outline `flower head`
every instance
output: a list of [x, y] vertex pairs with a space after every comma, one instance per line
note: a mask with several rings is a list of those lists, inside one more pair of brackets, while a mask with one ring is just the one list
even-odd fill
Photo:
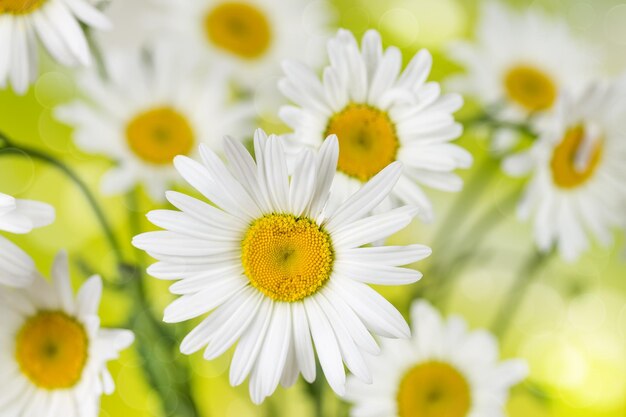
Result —
[[409, 329], [399, 312], [366, 284], [400, 285], [417, 281], [422, 275], [415, 270], [401, 267], [428, 256], [431, 249], [420, 245], [376, 247], [362, 247], [369, 243], [388, 236], [409, 224], [417, 210], [407, 205], [373, 217], [367, 214], [386, 197], [401, 174], [401, 165], [396, 162], [381, 171], [330, 214], [325, 209], [336, 168], [339, 150], [337, 138], [332, 136], [325, 141], [318, 154], [306, 149], [299, 155], [296, 170], [289, 176], [286, 156], [280, 139], [258, 130], [255, 136], [254, 146], [256, 162], [240, 143], [226, 138], [225, 151], [230, 163], [227, 167], [209, 147], [201, 147], [202, 164], [181, 155], [174, 162], [182, 176], [215, 206], [179, 193], [168, 192], [167, 199], [181, 211], [158, 210], [149, 213], [148, 218], [166, 231], [149, 232], [135, 237], [132, 243], [160, 261], [149, 267], [149, 274], [162, 279], [180, 279], [169, 290], [181, 296], [165, 310], [165, 322], [179, 322], [210, 313], [182, 342], [181, 351], [189, 354], [205, 347], [204, 358], [212, 359], [222, 354], [238, 341], [230, 371], [230, 382], [239, 386], [250, 374], [250, 395], [257, 403], [273, 393], [279, 382], [286, 386], [292, 385], [301, 373], [308, 382], [316, 378], [314, 346], [322, 368], [332, 388], [339, 394], [344, 393], [345, 373], [343, 364], [365, 381], [371, 378], [362, 352], [378, 352], [378, 346], [371, 333], [389, 337], [408, 337]]
[[66, 66], [89, 65], [91, 60], [89, 47], [80, 23], [99, 29], [108, 29], [110, 24], [107, 18], [88, 0], [0, 0], [0, 88], [4, 88], [9, 80], [17, 93], [23, 94], [37, 75], [38, 38], [54, 59]]
[[592, 234], [605, 245], [612, 241], [611, 229], [623, 226], [623, 212], [626, 201], [626, 186], [623, 181], [626, 176], [626, 124], [623, 118], [626, 107], [623, 91], [617, 84], [596, 83], [577, 96], [564, 94], [557, 104], [555, 112], [545, 120], [541, 136], [530, 150], [510, 156], [504, 162], [504, 168], [509, 174], [518, 176], [531, 174], [531, 178], [518, 208], [518, 214], [523, 220], [533, 216], [535, 240], [541, 250], [546, 251], [556, 245], [563, 259], [574, 261], [589, 245], [588, 234]]
[[110, 394], [114, 389], [113, 379], [106, 368], [106, 363], [118, 356], [119, 351], [129, 346], [135, 339], [131, 331], [116, 329], [101, 329], [97, 312], [102, 290], [100, 277], [94, 276], [83, 285], [75, 298], [72, 293], [66, 254], [62, 253], [57, 256], [52, 271], [52, 284], [39, 276], [28, 286], [15, 290], [0, 288], [0, 314], [3, 318], [3, 324], [0, 329], [0, 364], [4, 394], [0, 399], [0, 407], [6, 415], [21, 417], [49, 415], [51, 410], [56, 410], [56, 415], [90, 417], [98, 417], [100, 397], [103, 393]]
[[403, 162], [402, 173], [394, 190], [380, 207], [380, 211], [403, 204], [412, 204], [421, 208], [420, 218], [430, 221], [433, 216], [431, 204], [421, 185], [447, 191], [458, 191], [462, 186], [462, 180], [452, 172], [458, 168], [470, 167], [472, 156], [459, 146], [448, 143], [460, 136], [463, 127], [454, 120], [453, 113], [462, 106], [462, 98], [455, 94], [442, 94], [437, 83], [427, 81], [433, 59], [427, 50], [421, 50], [410, 62], [405, 70], [401, 72], [402, 56], [399, 49], [392, 47], [383, 50], [379, 33], [371, 29], [365, 34], [360, 48], [350, 31], [340, 30], [336, 36], [328, 42], [330, 65], [325, 67], [321, 81], [313, 70], [300, 63], [288, 61], [283, 66], [286, 76], [279, 84], [281, 91], [296, 105], [283, 107], [279, 115], [295, 132], [286, 136], [292, 148], [308, 147], [316, 149], [320, 147], [328, 135], [337, 135], [339, 142], [338, 176], [334, 185], [331, 206], [336, 206], [393, 161]]
[[353, 377], [348, 381], [346, 397], [355, 404], [350, 415], [357, 417], [376, 415], [396, 417], [444, 416], [448, 417], [491, 416], [502, 416], [509, 388], [522, 380], [528, 372], [526, 364], [520, 360], [510, 360], [499, 363], [497, 340], [487, 331], [468, 331], [465, 323], [460, 317], [452, 317], [446, 320], [427, 302], [418, 301], [413, 304], [411, 312], [413, 335], [412, 340], [388, 340], [383, 342], [381, 355], [376, 358], [368, 357], [373, 370], [373, 384], [365, 384]]

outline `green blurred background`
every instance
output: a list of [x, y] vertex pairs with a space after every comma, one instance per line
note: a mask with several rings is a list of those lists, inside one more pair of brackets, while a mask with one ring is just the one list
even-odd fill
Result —
[[[511, 417], [626, 417], [626, 254], [623, 236], [617, 236], [615, 248], [595, 248], [571, 266], [554, 260], [531, 286], [505, 340], [501, 341], [503, 357], [524, 357], [530, 362], [531, 374], [527, 382], [514, 389], [507, 408]], [[10, 237], [33, 256], [42, 271], [48, 271], [55, 252], [66, 247], [76, 264], [73, 273], [75, 287], [85, 280], [88, 270], [97, 271], [107, 278], [114, 274], [114, 260], [88, 205], [75, 187], [55, 169], [20, 156], [0, 155], [0, 192], [45, 201], [57, 207], [57, 222], [26, 236]], [[369, 28], [380, 29], [386, 44], [402, 47], [406, 60], [418, 49], [428, 47], [435, 57], [432, 79], [441, 80], [459, 69], [446, 60], [441, 48], [450, 40], [471, 36], [480, 1], [442, 0], [371, 1], [363, 0], [335, 0], [336, 24], [354, 31], [358, 37]], [[0, 91], [0, 129], [16, 142], [43, 149], [67, 162], [97, 191], [99, 178], [112, 162], [78, 152], [71, 140], [71, 129], [53, 120], [52, 108], [77, 96], [72, 74], [44, 60], [40, 78], [23, 98], [8, 91]], [[478, 248], [472, 261], [459, 277], [447, 299], [438, 306], [446, 313], [462, 314], [472, 327], [488, 327], [519, 266], [531, 254], [533, 246], [528, 225], [519, 223], [505, 207], [497, 214], [505, 220]], [[205, 416], [234, 417], [312, 415], [312, 406], [301, 381], [289, 392], [281, 388], [259, 408], [248, 400], [247, 386], [231, 388], [228, 383], [229, 354], [209, 363], [199, 353], [187, 359], [194, 371], [193, 392]], [[549, 0], [532, 2], [516, 0], [515, 7], [539, 7], [567, 20], [576, 32], [595, 41], [608, 57], [607, 75], [626, 71], [626, 3], [609, 0]], [[136, 417], [159, 416], [159, 400], [142, 377], [140, 356], [131, 348], [110, 366], [117, 384], [116, 394], [103, 398], [102, 417]], [[137, 204], [122, 197], [108, 198], [97, 196], [112, 220], [127, 255], [131, 254], [128, 212], [144, 213], [155, 206], [144, 196]], [[131, 299], [111, 286], [105, 290], [101, 310], [104, 326], [126, 326]], [[520, 183], [499, 174], [475, 204], [485, 211], [498, 202], [498, 196]], [[430, 243], [439, 224], [427, 225], [415, 224], [392, 239], [398, 242]], [[147, 283], [152, 305], [158, 317], [171, 300], [166, 284], [150, 278]], [[468, 133], [460, 141], [476, 155], [476, 167], [485, 156], [486, 138]], [[406, 314], [412, 288], [379, 288]], [[440, 220], [454, 200], [455, 195], [431, 192]], [[325, 404], [329, 417], [339, 405], [328, 391]], [[473, 107], [471, 101], [458, 118], [471, 117]], [[176, 326], [181, 338], [193, 323]], [[268, 120], [260, 122], [277, 130], [284, 128]], [[418, 265], [421, 270], [428, 271], [428, 260]], [[420, 286], [430, 278], [427, 272]], [[146, 230], [151, 227], [145, 222], [141, 226]], [[470, 176], [471, 169], [461, 175]]]

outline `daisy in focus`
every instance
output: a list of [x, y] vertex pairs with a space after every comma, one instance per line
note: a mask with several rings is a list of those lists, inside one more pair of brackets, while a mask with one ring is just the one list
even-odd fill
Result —
[[87, 73], [78, 82], [86, 98], [58, 108], [56, 114], [59, 119], [75, 127], [74, 140], [84, 152], [107, 155], [118, 164], [105, 174], [102, 180], [102, 191], [106, 194], [121, 194], [142, 183], [153, 200], [161, 201], [167, 188], [178, 178], [171, 162], [176, 155], [196, 155], [199, 143], [204, 143], [219, 150], [221, 139], [227, 132], [242, 140], [244, 133], [251, 131], [254, 109], [250, 102], [229, 103], [228, 75], [223, 67], [215, 66], [209, 71], [200, 70], [195, 59], [175, 51], [170, 45], [160, 44], [150, 49], [149, 58], [139, 54], [112, 56], [109, 67], [110, 80], [104, 81], [93, 72]]
[[428, 257], [430, 249], [421, 245], [368, 247], [362, 246], [392, 234], [408, 225], [417, 212], [414, 207], [404, 206], [379, 215], [369, 216], [369, 212], [387, 196], [400, 176], [402, 168], [398, 161], [382, 170], [330, 215], [324, 211], [336, 168], [339, 151], [337, 137], [329, 136], [317, 154], [307, 149], [300, 154], [296, 170], [289, 176], [282, 140], [258, 130], [254, 142], [256, 163], [241, 143], [226, 138], [225, 149], [229, 164], [228, 168], [209, 147], [201, 147], [202, 164], [184, 156], [175, 159], [177, 170], [189, 183], [217, 207], [176, 192], [168, 192], [167, 199], [181, 211], [158, 210], [147, 214], [152, 223], [167, 230], [145, 233], [134, 238], [133, 244], [159, 260], [147, 270], [155, 278], [180, 280], [169, 288], [181, 297], [166, 308], [164, 320], [171, 323], [180, 322], [210, 313], [181, 343], [181, 352], [190, 354], [204, 348], [205, 359], [217, 358], [237, 342], [230, 370], [230, 383], [236, 387], [250, 375], [249, 389], [252, 400], [257, 404], [273, 393], [279, 382], [286, 387], [293, 385], [300, 373], [309, 383], [316, 378], [315, 351], [330, 387], [341, 396], [344, 392], [345, 376], [344, 365], [362, 380], [372, 382], [363, 352], [375, 354], [380, 350], [372, 334], [395, 338], [409, 336], [409, 328], [399, 311], [366, 284], [397, 285], [409, 284], [421, 279], [421, 272], [401, 267]]
[[595, 83], [576, 97], [564, 95], [557, 105], [554, 113], [546, 122], [542, 135], [530, 150], [511, 156], [504, 161], [504, 170], [514, 176], [532, 175], [524, 197], [518, 208], [518, 216], [523, 219], [533, 216], [535, 240], [540, 250], [547, 251], [556, 246], [564, 260], [573, 261], [589, 247], [588, 234], [594, 235], [602, 244], [607, 245], [612, 241], [612, 229], [623, 226], [623, 215], [626, 204], [626, 163], [626, 122], [623, 117], [626, 112], [626, 94], [617, 85], [608, 83]]
[[134, 340], [132, 332], [119, 329], [101, 329], [97, 312], [102, 290], [101, 279], [95, 275], [81, 287], [75, 299], [72, 292], [66, 255], [62, 253], [56, 257], [52, 270], [52, 283], [38, 276], [32, 284], [22, 289], [13, 290], [0, 288], [0, 315], [3, 319], [3, 324], [0, 328], [0, 407], [3, 416], [20, 417], [44, 416], [57, 417], [98, 417], [101, 393], [110, 394], [114, 389], [113, 379], [106, 368], [107, 362], [118, 357], [119, 351], [129, 346]]
[[526, 377], [528, 371], [526, 364], [520, 360], [499, 361], [497, 340], [487, 331], [468, 331], [464, 320], [459, 317], [452, 317], [445, 321], [433, 307], [424, 301], [413, 303], [411, 314], [413, 335], [411, 340], [383, 340], [381, 356], [369, 360], [373, 371], [373, 384], [366, 384], [354, 378], [348, 380], [346, 398], [355, 404], [351, 411], [352, 417], [503, 417], [509, 389]]
[[[450, 57], [466, 69], [466, 73], [451, 79], [449, 84], [450, 88], [476, 98], [482, 105], [493, 110], [496, 118], [503, 121], [522, 122], [533, 116], [553, 108], [561, 91], [565, 90], [579, 92], [594, 76], [598, 58], [593, 49], [575, 36], [564, 21], [559, 21], [531, 8], [524, 12], [516, 12], [495, 1], [484, 2], [476, 33], [477, 43], [464, 41], [453, 44], [449, 52]], [[518, 142], [518, 134], [509, 129], [500, 129], [494, 137], [493, 149], [500, 152], [510, 150]]]
[[158, 14], [153, 17], [152, 28], [155, 33], [168, 33], [169, 37], [178, 39], [180, 48], [190, 50], [213, 61], [228, 62], [239, 83], [245, 87], [254, 88], [264, 81], [280, 75], [279, 61], [288, 57], [300, 57], [315, 65], [319, 65], [323, 56], [323, 47], [327, 34], [327, 27], [331, 19], [331, 12], [321, 7], [309, 7], [312, 2], [305, 0], [202, 0], [187, 2], [181, 2], [177, 0], [154, 0]]
[[458, 168], [468, 168], [472, 162], [472, 157], [467, 151], [450, 142], [462, 134], [462, 126], [455, 122], [453, 115], [463, 104], [461, 96], [454, 94], [441, 94], [438, 83], [426, 82], [432, 65], [432, 58], [428, 51], [422, 50], [410, 62], [405, 70], [401, 72], [402, 58], [399, 48], [390, 47], [383, 51], [379, 33], [371, 29], [364, 35], [361, 49], [350, 31], [340, 30], [336, 37], [328, 42], [330, 65], [324, 68], [322, 81], [312, 69], [300, 63], [289, 61], [282, 65], [286, 76], [279, 84], [280, 91], [296, 105], [282, 107], [280, 116], [295, 132], [285, 138], [296, 147], [319, 148], [327, 136], [334, 134], [339, 138], [340, 150], [331, 206], [337, 206], [390, 163], [401, 161], [404, 165], [402, 174], [392, 194], [384, 200], [378, 210], [383, 212], [400, 204], [418, 205], [422, 220], [431, 221], [433, 216], [431, 203], [421, 186], [447, 191], [459, 191], [462, 187], [462, 181], [453, 171]]
[[[46, 226], [52, 223], [55, 217], [55, 212], [53, 207], [45, 203], [35, 201], [18, 199], [0, 192], [0, 231], [18, 234], [28, 233], [35, 228]], [[0, 284], [18, 287], [28, 285], [34, 278], [36, 271], [33, 260], [22, 250], [6, 238], [0, 235]]]
[[63, 65], [71, 67], [90, 64], [91, 58], [88, 44], [81, 24], [98, 29], [109, 29], [110, 25], [108, 20], [89, 0], [0, 0], [0, 88], [5, 88], [9, 80], [14, 91], [19, 94], [25, 93], [30, 83], [34, 81], [38, 74], [38, 39], [54, 59]]

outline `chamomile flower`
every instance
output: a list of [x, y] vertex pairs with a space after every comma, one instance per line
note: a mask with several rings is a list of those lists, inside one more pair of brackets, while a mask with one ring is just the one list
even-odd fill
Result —
[[612, 241], [612, 229], [623, 225], [623, 215], [626, 202], [626, 163], [626, 122], [623, 116], [626, 111], [626, 99], [624, 93], [617, 85], [608, 83], [595, 83], [577, 96], [563, 95], [554, 112], [545, 122], [543, 134], [530, 150], [511, 156], [505, 160], [504, 169], [512, 175], [532, 175], [517, 213], [522, 220], [533, 216], [535, 240], [540, 250], [547, 251], [556, 245], [563, 259], [574, 261], [589, 245], [588, 234], [592, 234], [602, 243], [606, 245]]
[[178, 40], [180, 47], [188, 49], [201, 56], [205, 56], [214, 61], [228, 62], [238, 82], [246, 87], [254, 87], [269, 79], [280, 75], [279, 61], [288, 57], [300, 57], [314, 64], [320, 64], [324, 53], [323, 45], [327, 36], [327, 28], [332, 18], [331, 11], [323, 7], [314, 7], [309, 0], [200, 0], [188, 2], [181, 2], [177, 0], [155, 0], [157, 15], [153, 17], [152, 27], [155, 33], [167, 33], [170, 37]]
[[134, 338], [132, 332], [119, 329], [101, 329], [97, 312], [103, 287], [100, 278], [95, 276], [85, 282], [74, 299], [69, 276], [67, 258], [62, 252], [55, 260], [52, 270], [52, 284], [39, 276], [28, 287], [13, 290], [0, 288], [0, 315], [3, 321], [0, 331], [0, 407], [3, 416], [20, 417], [45, 416], [98, 417], [101, 393], [110, 394], [114, 389], [113, 379], [106, 368], [107, 362], [118, 357], [119, 351], [129, 346]]
[[[463, 41], [454, 43], [449, 49], [450, 57], [466, 68], [466, 73], [450, 80], [449, 87], [475, 98], [484, 106], [493, 108], [499, 120], [519, 122], [553, 108], [561, 90], [578, 91], [595, 75], [598, 57], [591, 47], [574, 35], [565, 22], [552, 18], [533, 8], [528, 8], [524, 13], [511, 10], [499, 2], [489, 1], [484, 4], [476, 32], [477, 42]], [[500, 152], [510, 150], [517, 142], [517, 135], [510, 130], [500, 129], [494, 137], [493, 150]]]
[[87, 73], [80, 80], [80, 85], [88, 100], [79, 100], [57, 109], [57, 117], [76, 128], [73, 138], [79, 147], [86, 152], [107, 155], [118, 163], [102, 178], [102, 191], [107, 194], [122, 193], [141, 183], [153, 199], [162, 201], [165, 190], [177, 177], [171, 161], [177, 155], [195, 155], [201, 142], [219, 149], [222, 136], [227, 132], [241, 139], [244, 133], [249, 131], [253, 119], [254, 107], [246, 101], [235, 104], [229, 102], [228, 76], [224, 67], [216, 66], [210, 71], [199, 71], [195, 60], [165, 44], [159, 44], [151, 49], [150, 58], [137, 54], [114, 57], [109, 65], [110, 81], [104, 81], [94, 73]]
[[283, 66], [286, 76], [279, 84], [281, 91], [297, 105], [283, 107], [280, 112], [281, 117], [295, 132], [285, 138], [297, 147], [319, 148], [328, 135], [334, 134], [339, 138], [340, 151], [331, 205], [336, 206], [390, 163], [400, 160], [404, 165], [402, 174], [392, 194], [380, 207], [381, 212], [402, 202], [420, 207], [422, 220], [430, 220], [433, 214], [430, 201], [423, 191], [422, 186], [448, 191], [458, 191], [462, 186], [462, 181], [453, 171], [458, 168], [471, 166], [472, 158], [468, 152], [449, 142], [461, 135], [462, 126], [454, 121], [453, 113], [462, 106], [462, 98], [455, 94], [441, 94], [439, 84], [426, 81], [432, 65], [431, 55], [425, 49], [418, 53], [401, 74], [402, 56], [398, 48], [390, 47], [383, 51], [379, 33], [373, 30], [368, 31], [363, 38], [361, 50], [351, 32], [342, 29], [328, 44], [330, 63], [323, 71], [323, 80], [319, 79], [313, 70], [297, 62], [286, 62]]
[[181, 279], [170, 287], [171, 292], [182, 296], [165, 309], [165, 322], [180, 322], [210, 313], [181, 343], [181, 352], [190, 354], [204, 348], [205, 359], [217, 358], [238, 341], [230, 369], [230, 384], [239, 385], [250, 375], [249, 387], [252, 400], [257, 403], [273, 393], [279, 382], [285, 386], [293, 385], [300, 373], [309, 382], [316, 378], [315, 351], [330, 386], [340, 395], [344, 393], [345, 376], [344, 365], [362, 380], [370, 381], [370, 375], [362, 353], [378, 353], [378, 346], [370, 332], [387, 337], [408, 337], [409, 329], [399, 311], [366, 284], [398, 285], [412, 283], [422, 276], [417, 270], [400, 267], [429, 256], [430, 249], [421, 245], [370, 247], [362, 246], [387, 236], [408, 225], [416, 213], [416, 208], [405, 206], [373, 217], [366, 214], [386, 197], [401, 174], [401, 164], [396, 162], [384, 169], [330, 215], [324, 211], [336, 167], [339, 150], [336, 137], [327, 138], [317, 155], [309, 150], [300, 153], [298, 168], [289, 176], [281, 139], [257, 131], [254, 142], [256, 163], [241, 143], [227, 139], [225, 145], [228, 167], [207, 147], [201, 147], [202, 164], [186, 157], [177, 157], [175, 164], [182, 176], [215, 206], [176, 192], [169, 192], [166, 197], [179, 211], [150, 211], [148, 218], [166, 231], [149, 232], [135, 237], [132, 243], [160, 261], [148, 268], [149, 274], [162, 279]]
[[[50, 205], [35, 201], [18, 199], [0, 192], [0, 231], [19, 234], [29, 233], [32, 229], [48, 225], [54, 221], [55, 211]], [[22, 250], [13, 243], [4, 237], [0, 235], [0, 284], [12, 286], [23, 286], [29, 284], [34, 278], [36, 271], [33, 260]]]
[[91, 61], [89, 47], [80, 24], [99, 29], [108, 29], [110, 25], [106, 17], [89, 0], [0, 0], [0, 88], [5, 88], [9, 80], [15, 92], [22, 94], [26, 91], [29, 84], [37, 78], [38, 54], [38, 39], [56, 61], [66, 66], [88, 65]]
[[527, 365], [521, 360], [499, 361], [497, 340], [487, 331], [468, 331], [465, 323], [460, 317], [451, 317], [445, 321], [433, 307], [423, 300], [413, 303], [411, 311], [413, 336], [411, 340], [383, 340], [380, 357], [368, 359], [373, 370], [373, 384], [366, 384], [352, 377], [348, 382], [346, 398], [355, 404], [350, 413], [354, 417], [411, 417], [434, 416], [441, 417], [503, 417], [505, 405], [510, 387], [521, 381], [527, 375]]

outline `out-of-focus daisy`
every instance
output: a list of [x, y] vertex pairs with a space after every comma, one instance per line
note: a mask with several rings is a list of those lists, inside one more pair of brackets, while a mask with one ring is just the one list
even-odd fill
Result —
[[505, 405], [510, 387], [521, 381], [527, 375], [527, 365], [521, 360], [499, 361], [497, 340], [487, 331], [468, 331], [465, 322], [459, 317], [451, 317], [445, 322], [435, 309], [423, 300], [413, 303], [411, 314], [413, 335], [411, 340], [387, 340], [382, 343], [380, 357], [368, 359], [373, 371], [373, 384], [366, 384], [352, 377], [348, 382], [346, 397], [355, 404], [350, 414], [354, 417], [421, 417], [425, 416], [440, 417], [503, 417]]
[[562, 257], [567, 260], [575, 260], [589, 245], [586, 232], [593, 234], [603, 245], [612, 241], [611, 229], [624, 224], [623, 211], [626, 200], [626, 122], [626, 95], [615, 84], [596, 83], [576, 97], [564, 95], [557, 105], [554, 114], [545, 121], [544, 132], [535, 145], [528, 151], [511, 156], [505, 160], [504, 170], [513, 175], [524, 175], [530, 172], [532, 176], [518, 210], [519, 216], [524, 219], [534, 216], [534, 233], [538, 247], [545, 252], [556, 245]]
[[[553, 108], [559, 94], [563, 90], [580, 91], [593, 76], [597, 62], [597, 55], [588, 45], [575, 37], [565, 22], [547, 16], [536, 9], [530, 8], [523, 12], [516, 12], [496, 1], [489, 1], [484, 4], [476, 32], [476, 43], [464, 41], [453, 44], [450, 49], [450, 56], [466, 68], [466, 74], [451, 79], [449, 87], [478, 99], [483, 106], [491, 106], [497, 118], [508, 121], [522, 121], [533, 115]], [[494, 139], [494, 149], [501, 151], [509, 149], [516, 143], [517, 136], [511, 130], [500, 130]]]
[[307, 7], [313, 3], [307, 0], [202, 0], [187, 2], [181, 2], [177, 0], [153, 0], [157, 3], [159, 13], [153, 17], [152, 28], [155, 33], [168, 33], [178, 39], [182, 48], [186, 48], [201, 56], [230, 63], [233, 72], [239, 82], [248, 87], [254, 87], [261, 82], [280, 75], [280, 61], [288, 57], [300, 57], [314, 64], [320, 64], [323, 57], [327, 27], [331, 19], [331, 13], [318, 2], [317, 7]]
[[153, 223], [168, 230], [146, 233], [135, 237], [132, 243], [160, 261], [148, 269], [151, 275], [163, 279], [181, 279], [169, 289], [182, 296], [166, 308], [164, 321], [179, 322], [211, 312], [182, 342], [181, 351], [188, 354], [205, 347], [204, 358], [212, 359], [224, 353], [238, 340], [230, 371], [231, 384], [240, 385], [250, 373], [250, 395], [257, 404], [273, 393], [280, 381], [285, 386], [293, 385], [300, 372], [308, 382], [316, 378], [314, 347], [330, 386], [340, 395], [344, 392], [345, 376], [344, 365], [362, 380], [370, 381], [370, 376], [362, 352], [377, 353], [378, 347], [370, 332], [387, 337], [409, 337], [409, 328], [398, 311], [367, 284], [397, 285], [415, 282], [422, 276], [417, 270], [399, 267], [429, 256], [430, 249], [420, 245], [373, 247], [361, 246], [390, 235], [409, 224], [416, 213], [416, 208], [406, 206], [375, 216], [367, 216], [368, 212], [385, 198], [401, 174], [401, 165], [395, 162], [383, 170], [329, 216], [324, 210], [336, 168], [339, 149], [336, 137], [328, 138], [317, 155], [309, 150], [301, 152], [297, 169], [289, 176], [281, 140], [257, 130], [254, 140], [256, 163], [240, 143], [227, 139], [225, 147], [230, 164], [227, 168], [208, 147], [201, 147], [202, 164], [185, 157], [178, 157], [174, 162], [182, 176], [217, 207], [179, 193], [168, 192], [168, 200], [181, 211], [153, 211], [147, 216]]
[[458, 191], [462, 186], [462, 180], [452, 172], [458, 168], [471, 166], [472, 158], [468, 152], [450, 142], [461, 134], [462, 126], [454, 121], [453, 113], [462, 106], [462, 98], [455, 94], [441, 94], [439, 84], [426, 81], [432, 65], [431, 55], [425, 50], [418, 53], [401, 74], [402, 57], [400, 50], [392, 46], [383, 51], [379, 33], [373, 30], [368, 31], [363, 38], [361, 50], [351, 32], [340, 30], [337, 36], [328, 43], [330, 63], [323, 71], [323, 80], [319, 79], [313, 70], [297, 62], [286, 62], [283, 66], [286, 76], [279, 84], [281, 91], [298, 106], [283, 106], [280, 116], [295, 132], [286, 139], [298, 146], [319, 147], [328, 135], [337, 134], [340, 147], [337, 179], [334, 185], [332, 206], [339, 203], [392, 162], [401, 161], [405, 167], [392, 195], [384, 201], [379, 209], [383, 211], [402, 203], [417, 205], [421, 210], [420, 216], [426, 221], [432, 218], [431, 204], [420, 185], [448, 191]]
[[104, 81], [94, 73], [87, 73], [80, 79], [80, 85], [88, 100], [80, 100], [57, 109], [58, 118], [77, 128], [73, 136], [78, 146], [86, 152], [104, 154], [118, 162], [102, 179], [102, 191], [108, 194], [122, 193], [142, 182], [153, 199], [162, 200], [166, 189], [177, 177], [171, 161], [177, 155], [195, 155], [200, 142], [219, 148], [221, 139], [226, 132], [242, 139], [243, 134], [250, 131], [253, 119], [254, 109], [250, 102], [229, 103], [228, 76], [223, 67], [214, 66], [210, 72], [199, 71], [195, 60], [185, 54], [179, 53], [163, 43], [153, 48], [149, 57], [136, 54], [120, 56], [110, 64], [110, 81]]
[[[48, 225], [54, 221], [55, 211], [50, 205], [36, 201], [16, 199], [0, 192], [0, 231], [20, 234], [29, 233], [32, 229]], [[0, 284], [12, 286], [23, 286], [29, 284], [34, 278], [36, 272], [34, 262], [26, 253], [4, 237], [0, 235]]]
[[90, 65], [90, 51], [80, 22], [90, 27], [101, 29], [108, 29], [110, 25], [106, 17], [88, 0], [0, 0], [0, 87], [5, 88], [9, 79], [15, 92], [22, 94], [26, 91], [29, 85], [37, 76], [38, 46], [37, 37], [53, 58], [64, 66]]
[[119, 329], [101, 329], [97, 312], [103, 287], [100, 278], [96, 276], [89, 279], [74, 298], [69, 275], [67, 258], [62, 252], [55, 260], [52, 270], [52, 284], [38, 275], [32, 284], [22, 289], [13, 290], [0, 288], [0, 314], [2, 318], [0, 329], [0, 407], [3, 416], [19, 417], [48, 416], [98, 417], [101, 393], [110, 394], [114, 389], [113, 379], [106, 368], [107, 362], [118, 357], [118, 352], [131, 344], [134, 338], [132, 332]]

